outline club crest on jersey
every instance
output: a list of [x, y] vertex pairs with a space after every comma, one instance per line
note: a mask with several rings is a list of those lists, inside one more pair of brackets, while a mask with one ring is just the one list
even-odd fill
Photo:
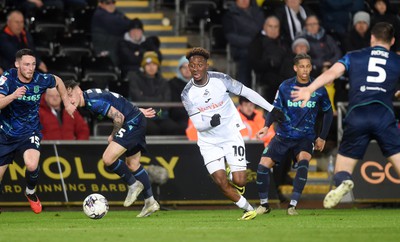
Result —
[[5, 76], [1, 76], [0, 79], [0, 86], [2, 86], [5, 82], [7, 79], [7, 77]]
[[203, 95], [203, 98], [206, 98], [210, 96], [210, 91], [209, 93], [208, 89], [206, 89]]
[[34, 93], [38, 93], [40, 89], [41, 88], [37, 85], [35, 85], [34, 88]]

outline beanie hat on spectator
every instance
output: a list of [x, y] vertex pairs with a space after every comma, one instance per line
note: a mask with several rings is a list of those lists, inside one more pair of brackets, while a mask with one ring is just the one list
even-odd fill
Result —
[[368, 27], [370, 24], [370, 16], [367, 12], [363, 11], [359, 11], [354, 15], [353, 20], [353, 25], [355, 25], [357, 23], [362, 21], [367, 23]]
[[153, 63], [157, 64], [159, 66], [160, 64], [157, 53], [154, 51], [147, 51], [146, 53], [145, 51], [141, 64], [142, 69], [146, 64]]
[[129, 28], [129, 30], [134, 29], [141, 29], [142, 31], [144, 30], [142, 21], [138, 18], [134, 18], [134, 19], [130, 21]]
[[296, 38], [292, 43], [292, 49], [293, 53], [295, 51], [295, 47], [299, 44], [303, 44], [307, 46], [307, 51], [311, 50], [310, 49], [310, 46], [308, 41], [307, 40], [307, 39], [300, 37], [298, 38]]

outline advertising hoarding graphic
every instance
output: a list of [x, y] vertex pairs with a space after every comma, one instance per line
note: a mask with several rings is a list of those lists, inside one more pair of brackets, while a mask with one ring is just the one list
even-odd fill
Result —
[[[39, 183], [37, 187], [37, 192], [42, 202], [80, 202], [90, 193], [101, 193], [111, 202], [120, 202], [125, 199], [127, 188], [126, 184], [115, 174], [107, 170], [104, 166], [101, 158], [107, 144], [94, 144], [90, 142], [81, 142], [77, 144], [64, 144], [60, 141], [60, 144], [42, 144], [41, 151]], [[143, 166], [155, 165], [164, 167], [168, 173], [168, 181], [160, 187], [160, 194], [155, 194], [163, 201], [187, 201], [189, 205], [191, 201], [227, 200], [213, 182], [205, 167], [197, 145], [192, 142], [181, 143], [155, 144], [148, 144], [148, 153], [142, 155], [141, 162]], [[25, 189], [25, 169], [22, 157], [18, 157], [8, 169], [3, 180], [3, 189], [4, 193], [0, 202], [26, 202], [23, 193]], [[245, 195], [248, 199], [258, 199], [257, 189], [255, 184], [257, 167], [263, 147], [261, 143], [246, 144], [246, 150], [248, 163], [248, 182]], [[276, 199], [276, 189], [271, 189], [271, 199]], [[271, 187], [275, 186], [272, 181]]]

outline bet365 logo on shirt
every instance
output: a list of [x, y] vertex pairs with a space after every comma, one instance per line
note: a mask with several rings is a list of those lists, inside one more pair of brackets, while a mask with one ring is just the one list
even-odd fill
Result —
[[[294, 101], [288, 100], [287, 101], [287, 106], [290, 107], [301, 107], [302, 101], [292, 102]], [[314, 108], [316, 105], [316, 101], [309, 101], [307, 102], [305, 107], [310, 108]]]
[[36, 101], [40, 100], [41, 96], [40, 94], [36, 94], [36, 95], [27, 96], [25, 95], [22, 97], [18, 98], [18, 100], [29, 101]]

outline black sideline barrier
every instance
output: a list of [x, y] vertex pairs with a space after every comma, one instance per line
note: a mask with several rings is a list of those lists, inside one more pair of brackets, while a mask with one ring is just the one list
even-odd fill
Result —
[[363, 160], [358, 162], [354, 171], [353, 176], [355, 185], [353, 191], [355, 200], [361, 202], [400, 202], [400, 179], [391, 163], [387, 161], [385, 157], [382, 154], [378, 145], [374, 140], [369, 145], [369, 146]]
[[[106, 147], [106, 141], [85, 141], [81, 142], [63, 141], [52, 143], [47, 141], [42, 143], [41, 151], [39, 183], [36, 190], [44, 205], [80, 204], [89, 193], [101, 193], [112, 203], [122, 203], [126, 196], [127, 186], [117, 175], [106, 170], [101, 159], [103, 151]], [[159, 198], [163, 204], [233, 204], [224, 197], [213, 182], [205, 167], [197, 145], [193, 142], [183, 141], [165, 141], [161, 142], [148, 142], [148, 153], [142, 156], [141, 162], [144, 166], [151, 165], [158, 165], [167, 169], [169, 176], [168, 182], [160, 186], [160, 194]], [[10, 205], [27, 204], [24, 196], [25, 184], [25, 172], [22, 157], [18, 157], [8, 169], [3, 180], [3, 194], [0, 205]], [[258, 197], [256, 185], [256, 170], [264, 144], [257, 142], [246, 143], [246, 150], [248, 163], [248, 183], [245, 194], [247, 199], [258, 201]], [[271, 199], [277, 199], [276, 189], [271, 189]], [[270, 187], [274, 187], [273, 181]]]

